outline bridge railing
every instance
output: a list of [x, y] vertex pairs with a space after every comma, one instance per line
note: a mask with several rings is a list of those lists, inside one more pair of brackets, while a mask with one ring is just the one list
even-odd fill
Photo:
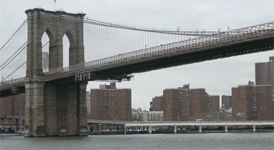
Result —
[[26, 78], [25, 77], [21, 77], [23, 78], [20, 78], [9, 80], [2, 82], [0, 82], [0, 89], [5, 89], [8, 85], [8, 87], [13, 86], [11, 87], [16, 86], [19, 84], [24, 83]]
[[194, 38], [186, 40], [153, 47], [127, 53], [124, 53], [106, 58], [84, 63], [81, 63], [76, 65], [58, 69], [46, 73], [44, 74], [48, 76], [71, 72], [69, 73], [73, 74], [81, 72], [84, 72], [91, 69], [97, 70], [103, 67], [110, 67], [116, 65], [121, 65], [127, 63], [138, 61], [149, 58], [158, 57], [169, 55], [175, 53], [185, 52], [194, 48], [200, 48], [210, 46], [216, 46], [220, 44], [245, 40], [251, 38], [259, 37], [265, 34], [273, 34], [274, 26], [274, 22], [269, 22], [271, 23], [267, 23], [248, 27], [232, 30], [227, 31], [216, 34]]
[[[274, 28], [274, 22], [269, 22], [271, 23], [267, 23], [248, 27], [232, 30], [221, 32], [207, 36], [203, 36], [182, 41], [175, 42], [163, 45], [156, 46], [143, 49], [137, 51], [133, 51], [128, 53], [124, 53], [109, 57], [84, 63], [84, 62], [79, 64], [63, 68], [56, 69], [49, 72], [44, 73], [44, 77], [49, 79], [53, 79], [63, 77], [74, 75], [78, 73], [110, 67], [124, 64], [133, 63], [139, 61], [156, 57], [164, 57], [168, 55], [176, 54], [186, 52], [190, 50], [200, 48], [220, 45], [233, 42], [240, 42], [240, 41], [258, 37], [268, 34], [273, 34]], [[0, 82], [0, 86], [3, 90], [4, 85], [16, 85], [16, 83], [20, 83], [24, 82], [25, 78], [18, 78], [20, 79], [8, 80], [10, 81]]]
[[[259, 26], [245, 28], [223, 32], [222, 32], [218, 34], [191, 39], [185, 41], [181, 41], [159, 46], [148, 48], [141, 50], [119, 55], [114, 56], [107, 58], [94, 61], [86, 63], [85, 66], [88, 67], [93, 67], [93, 68], [105, 66], [112, 63], [117, 64], [117, 62], [126, 63], [124, 62], [135, 60], [139, 60], [140, 58], [144, 58], [153, 56], [158, 56], [164, 54], [171, 54], [169, 53], [175, 50], [176, 51], [182, 51], [181, 49], [187, 50], [193, 47], [197, 47], [197, 46], [201, 47], [211, 45], [213, 45], [217, 43], [224, 43], [233, 40], [239, 40], [243, 39], [240, 37], [246, 38], [245, 36], [251, 33], [260, 33], [269, 32], [266, 30], [270, 29], [273, 30], [273, 23], [268, 23], [270, 24], [257, 25]], [[262, 34], [258, 35], [259, 36]]]

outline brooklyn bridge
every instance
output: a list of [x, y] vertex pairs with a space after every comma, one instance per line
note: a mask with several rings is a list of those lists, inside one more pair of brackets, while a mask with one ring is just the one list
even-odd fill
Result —
[[[1, 54], [5, 54], [5, 57], [0, 62], [0, 68], [2, 79], [0, 86], [0, 97], [4, 97], [20, 93], [26, 93], [26, 109], [25, 107], [26, 136], [81, 135], [87, 135], [86, 87], [88, 81], [104, 80], [108, 81], [113, 80], [118, 81], [129, 80], [133, 77], [133, 73], [145, 72], [159, 69], [205, 61], [264, 51], [273, 50], [274, 40], [274, 22], [267, 23], [236, 29], [225, 31], [178, 31], [161, 30], [133, 27], [99, 21], [86, 18], [84, 13], [73, 14], [62, 11], [49, 11], [42, 9], [30, 9], [26, 11], [27, 18], [4, 45], [0, 49]], [[64, 67], [63, 60], [63, 36], [67, 36], [69, 40], [69, 65]], [[48, 66], [44, 67], [42, 54], [44, 51], [45, 47], [49, 47], [48, 54]], [[48, 36], [49, 41], [43, 42], [41, 40], [44, 35]]]

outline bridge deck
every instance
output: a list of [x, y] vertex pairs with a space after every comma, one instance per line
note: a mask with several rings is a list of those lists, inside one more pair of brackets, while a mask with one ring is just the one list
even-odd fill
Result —
[[[193, 63], [202, 61], [228, 57], [263, 51], [272, 50], [274, 47], [274, 22], [264, 24], [220, 33], [208, 36], [200, 37], [183, 41], [162, 45], [128, 53], [121, 54], [114, 56], [94, 61], [84, 63], [64, 68], [53, 70], [44, 74], [44, 78], [43, 81], [66, 80], [75, 81], [75, 76], [79, 75], [77, 80], [110, 80], [108, 79], [117, 80], [121, 80], [124, 76], [129, 74], [148, 71], [168, 67]], [[14, 80], [0, 83], [0, 92], [4, 93], [14, 87], [23, 87], [26, 81], [26, 77]]]

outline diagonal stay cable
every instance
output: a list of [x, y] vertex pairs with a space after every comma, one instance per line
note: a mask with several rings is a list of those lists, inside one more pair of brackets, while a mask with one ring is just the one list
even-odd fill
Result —
[[4, 81], [8, 78], [15, 72], [21, 68], [21, 67], [27, 63], [27, 61], [26, 61], [22, 64], [16, 69], [5, 78], [1, 81]]
[[7, 41], [1, 48], [0, 51], [5, 47], [16, 34], [23, 26], [27, 21], [26, 19], [21, 25], [15, 32]]
[[48, 43], [49, 45], [49, 41], [45, 43], [42, 47], [43, 49]]
[[[26, 47], [28, 42], [25, 42], [11, 57], [5, 62], [0, 66], [1, 70], [0, 71], [2, 71], [5, 67], [6, 69], [6, 66], [10, 64]], [[42, 48], [44, 48], [48, 43], [49, 45], [49, 41], [43, 45]], [[17, 54], [15, 53], [18, 51], [19, 51]], [[12, 59], [12, 60], [9, 59], [13, 58]], [[21, 48], [21, 51], [18, 50], [20, 50]], [[8, 63], [6, 62], [9, 61]], [[5, 64], [6, 63], [8, 64]]]
[[[0, 67], [0, 68], [4, 66], [5, 65], [6, 66], [7, 65], [18, 56], [24, 49], [27, 45], [28, 42], [25, 42], [19, 49], [6, 60]], [[12, 60], [9, 62], [8, 62], [11, 58]], [[1, 70], [3, 70], [2, 68]], [[12, 58], [13, 56], [13, 59]]]

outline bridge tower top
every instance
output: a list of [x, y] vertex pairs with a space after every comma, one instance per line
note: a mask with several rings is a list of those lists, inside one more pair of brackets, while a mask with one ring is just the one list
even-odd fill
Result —
[[84, 62], [84, 56], [83, 33], [83, 21], [85, 14], [81, 13], [74, 14], [61, 11], [49, 11], [42, 9], [36, 9], [32, 9], [26, 10], [28, 25], [28, 35], [27, 58], [27, 70], [26, 75], [28, 81], [38, 81], [43, 79], [42, 60], [42, 44], [41, 40], [45, 31], [49, 38], [49, 70], [51, 70], [59, 68], [63, 68], [63, 36], [67, 35], [70, 43], [69, 50], [69, 65], [73, 65]]

